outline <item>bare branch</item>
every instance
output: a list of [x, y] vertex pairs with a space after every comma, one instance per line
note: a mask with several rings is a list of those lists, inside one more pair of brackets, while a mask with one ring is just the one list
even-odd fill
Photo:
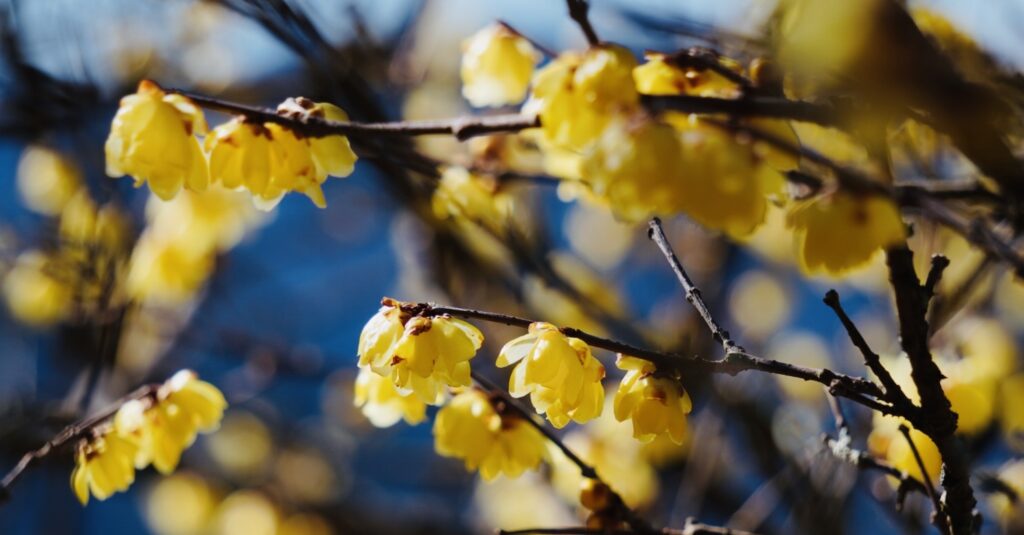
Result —
[[599, 46], [601, 42], [589, 20], [588, 11], [589, 13], [589, 3], [585, 0], [567, 0], [569, 17], [577, 23], [584, 34], [590, 46]]
[[907, 442], [924, 480], [925, 489], [930, 500], [932, 501], [934, 509], [932, 520], [936, 527], [943, 533], [949, 533], [950, 527], [941, 502], [936, 494], [935, 489], [919, 451], [910, 434], [910, 430], [905, 424], [901, 424], [898, 429]]
[[830, 289], [822, 301], [833, 310], [841, 322], [854, 346], [860, 350], [866, 365], [879, 380], [884, 391], [884, 398], [891, 402], [895, 406], [900, 406], [906, 409], [913, 407], [910, 401], [885, 367], [881, 363], [879, 355], [873, 351], [856, 326], [842, 307], [838, 293], [835, 289]]
[[648, 237], [657, 244], [671, 267], [684, 291], [686, 300], [695, 308], [708, 327], [715, 339], [721, 343], [727, 355], [734, 352], [744, 352], [743, 348], [737, 345], [730, 337], [729, 333], [717, 323], [703, 299], [700, 291], [689, 277], [674, 251], [672, 249], [663, 230], [660, 219], [656, 217], [649, 222]]
[[540, 126], [539, 119], [534, 116], [515, 114], [484, 116], [468, 116], [451, 119], [370, 123], [347, 121], [335, 121], [314, 116], [302, 117], [280, 115], [275, 110], [231, 102], [180, 89], [168, 88], [164, 92], [179, 94], [188, 98], [201, 107], [232, 114], [241, 115], [260, 122], [280, 124], [308, 136], [319, 137], [334, 135], [372, 136], [391, 135], [411, 136], [428, 135], [452, 135], [461, 140], [483, 135], [504, 132], [512, 132]]

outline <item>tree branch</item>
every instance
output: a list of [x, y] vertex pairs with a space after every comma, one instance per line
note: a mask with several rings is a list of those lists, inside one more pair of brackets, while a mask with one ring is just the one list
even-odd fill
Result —
[[295, 131], [311, 137], [320, 137], [332, 135], [375, 136], [399, 135], [404, 136], [435, 135], [454, 135], [459, 141], [482, 135], [505, 132], [513, 132], [540, 126], [539, 118], [534, 116], [515, 114], [484, 116], [468, 116], [451, 119], [368, 123], [348, 121], [335, 121], [314, 116], [302, 117], [281, 115], [272, 109], [236, 103], [180, 89], [168, 88], [164, 92], [185, 96], [203, 108], [239, 115], [264, 123], [274, 123], [289, 127]]
[[935, 489], [919, 451], [910, 434], [910, 430], [905, 424], [901, 424], [898, 429], [908, 444], [911, 451], [924, 480], [924, 484], [927, 495], [932, 502], [934, 508], [932, 519], [933, 524], [944, 534], [948, 534], [950, 527], [941, 502], [936, 494]]
[[11, 489], [25, 471], [32, 465], [39, 462], [55, 452], [59, 451], [66, 445], [84, 437], [96, 427], [110, 419], [125, 402], [142, 399], [155, 395], [160, 385], [156, 384], [151, 384], [144, 386], [121, 398], [110, 406], [97, 414], [67, 426], [50, 440], [37, 449], [25, 454], [13, 468], [0, 481], [0, 504], [10, 499]]
[[577, 23], [584, 34], [590, 46], [599, 46], [601, 42], [589, 20], [588, 11], [589, 13], [589, 5], [587, 0], [567, 0], [567, 4], [570, 18]]
[[675, 253], [672, 249], [663, 230], [660, 219], [656, 217], [649, 221], [648, 237], [655, 242], [670, 265], [684, 291], [686, 300], [695, 308], [708, 327], [715, 339], [721, 343], [727, 355], [734, 352], [744, 352], [743, 348], [737, 345], [731, 338], [728, 332], [717, 323], [703, 299], [700, 291], [689, 277]]
[[965, 535], [975, 533], [980, 526], [980, 514], [975, 510], [976, 501], [970, 484], [969, 461], [964, 446], [956, 436], [957, 416], [943, 390], [941, 382], [944, 377], [933, 359], [928, 345], [929, 331], [927, 320], [927, 298], [914, 270], [912, 253], [905, 245], [887, 250], [887, 262], [895, 298], [900, 331], [900, 343], [912, 366], [911, 374], [921, 399], [919, 415], [910, 422], [935, 442], [943, 461], [942, 485], [945, 490], [942, 500], [953, 535]]
[[[580, 339], [592, 346], [650, 361], [661, 371], [672, 370], [678, 371], [697, 370], [734, 376], [745, 371], [754, 370], [816, 382], [827, 386], [832, 393], [849, 399], [884, 414], [896, 414], [891, 406], [874, 399], [882, 396], [882, 390], [873, 382], [864, 378], [846, 375], [827, 369], [816, 369], [760, 357], [744, 352], [734, 351], [721, 360], [711, 360], [698, 357], [652, 350], [598, 336], [573, 327], [559, 327], [563, 334]], [[524, 328], [528, 328], [535, 320], [500, 313], [429, 303], [404, 303], [401, 308], [412, 315], [435, 316], [448, 315], [471, 319], [475, 319]]]

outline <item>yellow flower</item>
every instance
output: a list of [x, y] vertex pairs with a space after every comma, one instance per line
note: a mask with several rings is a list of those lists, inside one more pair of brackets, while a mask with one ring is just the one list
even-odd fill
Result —
[[678, 382], [655, 376], [655, 366], [650, 362], [633, 357], [619, 355], [615, 365], [626, 372], [614, 398], [614, 414], [618, 421], [632, 420], [634, 437], [643, 442], [649, 442], [662, 435], [666, 435], [677, 444], [682, 444], [687, 437], [687, 424], [686, 415], [692, 410], [692, 403], [687, 392]]
[[123, 492], [134, 482], [135, 468], [133, 461], [136, 455], [137, 447], [133, 442], [121, 436], [116, 432], [110, 431], [80, 444], [76, 456], [76, 464], [71, 476], [71, 486], [76, 496], [84, 506], [88, 503], [90, 493], [102, 502], [116, 492]]
[[204, 146], [210, 157], [209, 166], [211, 183], [219, 183], [229, 189], [245, 188], [257, 195], [265, 191], [270, 181], [270, 133], [264, 126], [248, 122], [241, 118], [236, 118], [216, 126], [205, 139]]
[[464, 42], [461, 68], [462, 94], [474, 106], [478, 107], [507, 105], [522, 101], [526, 94], [534, 67], [540, 59], [540, 55], [528, 41], [505, 25], [499, 23], [483, 28]]
[[59, 233], [66, 252], [69, 248], [74, 250], [75, 256], [80, 262], [88, 262], [95, 258], [97, 251], [108, 254], [120, 251], [127, 241], [128, 224], [125, 216], [118, 211], [113, 204], [98, 208], [84, 187], [68, 200], [60, 215]]
[[356, 380], [354, 390], [354, 401], [356, 406], [361, 407], [363, 413], [371, 422], [374, 426], [383, 428], [391, 426], [403, 419], [409, 424], [415, 425], [425, 419], [426, 404], [417, 396], [412, 394], [404, 395], [396, 389], [392, 381], [374, 372], [368, 368], [361, 368]]
[[665, 54], [657, 53], [645, 53], [646, 62], [633, 69], [633, 76], [637, 91], [642, 94], [667, 96], [684, 94], [689, 91], [690, 87], [685, 71], [671, 64]]
[[298, 137], [294, 131], [277, 124], [267, 124], [265, 127], [271, 136], [270, 151], [270, 180], [262, 190], [251, 190], [259, 208], [269, 210], [277, 204], [285, 193], [292, 191], [303, 193], [312, 200], [317, 207], [322, 208], [326, 207], [326, 202], [320, 185], [326, 180], [326, 175], [321, 175], [313, 158], [311, 146], [308, 139]]
[[509, 391], [515, 398], [529, 395], [536, 410], [547, 417], [556, 428], [564, 427], [570, 419], [580, 424], [600, 416], [604, 402], [604, 391], [601, 382], [605, 374], [605, 368], [592, 354], [586, 343], [576, 338], [565, 337], [555, 326], [545, 323], [533, 323], [529, 328], [529, 333], [506, 343], [496, 361], [497, 366], [504, 367], [515, 364], [509, 383]]
[[722, 231], [735, 238], [748, 235], [759, 227], [765, 220], [769, 197], [781, 197], [784, 189], [784, 179], [779, 173], [762, 164], [751, 148], [741, 144], [732, 136], [722, 131], [693, 122], [690, 127], [681, 132], [683, 151], [686, 158], [686, 170], [682, 175], [682, 209], [693, 219], [707, 227]]
[[787, 224], [796, 233], [801, 267], [808, 272], [823, 270], [835, 276], [866, 263], [881, 249], [897, 245], [905, 239], [906, 232], [898, 210], [890, 200], [875, 196], [859, 196], [842, 192], [836, 192], [795, 204], [787, 216]]
[[410, 317], [402, 312], [397, 301], [389, 300], [364, 327], [359, 342], [359, 367], [369, 367], [382, 376], [389, 376], [403, 396], [413, 391], [423, 402], [437, 405], [443, 401], [444, 386], [470, 386], [470, 360], [483, 343], [483, 335], [476, 327], [464, 321], [447, 316], [428, 317], [418, 316]]
[[614, 115], [635, 109], [639, 99], [631, 73], [637, 62], [627, 49], [614, 45], [589, 48], [583, 55], [564, 53], [536, 73], [533, 80], [533, 92], [523, 112], [539, 114], [546, 140], [557, 147], [581, 151], [597, 138]]
[[66, 204], [81, 186], [82, 180], [80, 170], [69, 160], [55, 150], [39, 145], [30, 145], [22, 151], [17, 170], [17, 185], [19, 194], [27, 207], [37, 213], [51, 216], [58, 215]]
[[210, 433], [218, 428], [227, 404], [221, 392], [212, 384], [199, 380], [197, 375], [189, 370], [182, 370], [174, 375], [159, 388], [154, 399], [134, 400], [122, 405], [114, 419], [114, 427], [121, 435], [133, 438], [139, 446], [134, 458], [136, 468], [141, 468], [151, 464], [163, 474], [172, 473], [177, 466], [183, 451], [193, 443], [198, 433]]
[[670, 213], [678, 211], [683, 201], [683, 175], [685, 168], [681, 146], [676, 132], [670, 126], [641, 117], [629, 122], [623, 118], [611, 121], [592, 147], [584, 153], [581, 168], [583, 179], [597, 196], [606, 199], [611, 209], [616, 215], [629, 221], [643, 220], [654, 213]]
[[546, 444], [542, 435], [530, 424], [517, 415], [499, 414], [488, 397], [478, 390], [472, 389], [458, 394], [437, 413], [433, 429], [436, 451], [443, 456], [459, 458], [463, 460], [467, 470], [479, 470], [482, 477], [489, 481], [501, 474], [514, 478], [527, 470], [536, 468], [545, 456]]
[[167, 95], [156, 84], [144, 79], [135, 94], [124, 97], [112, 122], [110, 134], [105, 145], [107, 174], [115, 178], [130, 174], [135, 178], [137, 186], [147, 181], [153, 193], [164, 199], [172, 199], [183, 186], [194, 191], [205, 190], [208, 180], [206, 161], [198, 141], [193, 134], [205, 134], [206, 125], [201, 110], [185, 97], [173, 94]]
[[9, 309], [14, 317], [29, 325], [42, 326], [51, 325], [66, 317], [71, 312], [73, 291], [67, 283], [51, 272], [52, 259], [40, 251], [28, 251], [19, 255], [12, 268], [4, 277], [2, 289]]
[[[351, 148], [348, 138], [342, 135], [332, 135], [321, 137], [312, 137], [308, 139], [313, 160], [317, 168], [318, 177], [334, 176], [339, 178], [349, 176], [353, 171], [357, 157]], [[288, 99], [278, 106], [277, 112], [282, 115], [303, 118], [314, 117], [331, 121], [344, 122], [349, 120], [348, 115], [339, 107], [333, 104], [324, 102], [317, 103], [304, 97], [297, 97]]]

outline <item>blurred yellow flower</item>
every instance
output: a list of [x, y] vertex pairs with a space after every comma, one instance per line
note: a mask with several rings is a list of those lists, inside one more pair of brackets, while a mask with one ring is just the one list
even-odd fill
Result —
[[656, 368], [652, 363], [638, 358], [620, 355], [615, 365], [626, 372], [614, 398], [614, 415], [618, 421], [631, 420], [633, 425], [633, 436], [642, 442], [649, 442], [658, 436], [667, 434], [675, 443], [682, 444], [687, 437], [687, 422], [686, 415], [692, 410], [692, 403], [687, 392], [679, 383], [670, 379], [655, 376]]
[[867, 263], [879, 250], [900, 244], [906, 237], [906, 231], [897, 208], [890, 200], [871, 195], [859, 196], [842, 192], [836, 192], [793, 204], [787, 218], [787, 225], [794, 230], [797, 239], [801, 266], [806, 272], [825, 271], [836, 276]]
[[66, 281], [62, 280], [52, 272], [52, 259], [43, 252], [34, 250], [25, 252], [18, 256], [11, 270], [4, 276], [2, 288], [7, 305], [13, 316], [20, 321], [33, 326], [44, 326], [51, 325], [65, 318], [71, 312], [73, 291]]
[[632, 77], [632, 70], [636, 65], [635, 59], [629, 51], [617, 45], [605, 45], [588, 49], [584, 54], [564, 53], [536, 73], [533, 80], [533, 92], [530, 99], [524, 106], [524, 112], [539, 114], [546, 141], [558, 147], [581, 151], [599, 136], [614, 114], [635, 110], [639, 98]]
[[498, 413], [488, 396], [479, 390], [471, 389], [458, 394], [438, 412], [433, 428], [436, 452], [444, 456], [462, 459], [467, 470], [479, 470], [482, 477], [489, 481], [501, 474], [513, 478], [538, 466], [546, 453], [545, 439], [536, 429], [517, 415]]
[[76, 496], [84, 506], [88, 503], [90, 493], [102, 502], [116, 492], [124, 492], [135, 480], [135, 468], [133, 461], [136, 455], [137, 447], [133, 442], [122, 437], [118, 433], [108, 429], [106, 433], [81, 443], [76, 454], [76, 464], [71, 476], [71, 486]]
[[354, 402], [375, 427], [389, 427], [403, 419], [409, 424], [414, 425], [424, 420], [426, 416], [426, 406], [419, 396], [412, 394], [403, 394], [397, 390], [392, 380], [378, 374], [367, 368], [361, 368], [356, 380], [354, 390]]
[[462, 167], [448, 166], [442, 170], [441, 178], [433, 194], [432, 206], [435, 216], [442, 220], [450, 217], [465, 218], [488, 227], [499, 233], [510, 208], [510, 200], [496, 191], [498, 187], [494, 182], [473, 173]]
[[504, 24], [496, 23], [481, 29], [462, 44], [463, 52], [460, 73], [462, 81], [462, 95], [475, 107], [500, 106], [521, 102], [526, 95], [533, 69], [540, 59], [540, 54], [527, 40]]
[[556, 428], [562, 428], [571, 420], [580, 423], [584, 423], [600, 415], [604, 404], [604, 389], [601, 382], [605, 374], [604, 366], [595, 358], [586, 343], [578, 339], [565, 336], [553, 325], [545, 323], [532, 323], [528, 333], [505, 344], [496, 361], [497, 366], [504, 367], [515, 364], [509, 383], [509, 392], [516, 397], [530, 396], [535, 409], [546, 416]]
[[174, 94], [167, 95], [153, 82], [144, 79], [139, 85], [136, 93], [122, 98], [119, 109], [112, 122], [110, 134], [105, 145], [107, 174], [115, 178], [127, 175], [134, 177], [137, 186], [147, 181], [154, 194], [165, 200], [173, 198], [182, 187], [197, 191], [205, 190], [208, 180], [208, 172], [205, 157], [195, 135], [205, 134], [206, 124], [201, 110], [187, 98]]
[[677, 185], [682, 211], [706, 227], [722, 231], [734, 237], [748, 236], [765, 221], [769, 197], [782, 198], [785, 183], [782, 175], [762, 162], [751, 147], [743, 145], [732, 135], [694, 120], [685, 125], [675, 125], [680, 130], [682, 150], [685, 158], [685, 171], [679, 174], [681, 183]]
[[23, 150], [18, 164], [16, 177], [18, 191], [26, 207], [37, 213], [50, 216], [58, 215], [82, 184], [81, 172], [74, 163], [55, 150], [41, 145], [29, 145]]
[[212, 515], [217, 499], [213, 490], [207, 482], [199, 476], [188, 473], [179, 473], [161, 479], [153, 485], [146, 498], [145, 509], [145, 518], [150, 528], [159, 535], [199, 535], [206, 526]]
[[677, 133], [670, 126], [636, 115], [632, 120], [622, 117], [609, 121], [595, 143], [583, 155], [581, 173], [583, 180], [597, 196], [606, 199], [611, 210], [618, 216], [628, 221], [638, 221], [657, 213], [673, 213], [679, 211], [685, 196], [683, 175], [686, 170]]
[[168, 240], [154, 233], [143, 233], [136, 245], [131, 257], [126, 282], [126, 290], [129, 296], [138, 301], [150, 301], [166, 304], [180, 304], [192, 298], [211, 274], [214, 266], [214, 252], [207, 249], [198, 249], [187, 239]]

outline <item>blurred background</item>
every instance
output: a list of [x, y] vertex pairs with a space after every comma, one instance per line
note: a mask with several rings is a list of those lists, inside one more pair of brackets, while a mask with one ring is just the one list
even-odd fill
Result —
[[[499, 18], [551, 50], [583, 47], [582, 36], [559, 0], [218, 0], [2, 0], [0, 10], [0, 274], [4, 274], [7, 306], [0, 308], [0, 470], [82, 415], [102, 408], [136, 386], [190, 367], [223, 390], [230, 404], [220, 432], [200, 438], [172, 477], [143, 470], [129, 492], [81, 508], [69, 488], [70, 455], [53, 458], [26, 473], [0, 511], [0, 533], [283, 535], [346, 533], [487, 533], [495, 528], [577, 525], [577, 480], [559, 463], [518, 479], [484, 483], [455, 461], [435, 455], [429, 423], [375, 430], [352, 404], [358, 334], [384, 296], [478, 307], [576, 326], [648, 346], [715, 356], [717, 348], [690, 310], [643, 225], [621, 224], [604, 210], [567, 197], [549, 184], [526, 181], [502, 186], [513, 207], [505, 236], [435, 216], [429, 205], [428, 181], [388, 157], [367, 158], [351, 177], [326, 183], [327, 210], [294, 195], [266, 214], [226, 196], [209, 223], [226, 230], [212, 265], [151, 253], [154, 267], [141, 271], [146, 231], [157, 225], [183, 226], [204, 209], [198, 202], [161, 210], [142, 187], [105, 177], [102, 147], [119, 99], [144, 78], [238, 102], [271, 107], [290, 95], [337, 103], [358, 121], [455, 117], [473, 112], [459, 93], [460, 42], [481, 27]], [[686, 377], [695, 404], [687, 445], [638, 444], [609, 416], [582, 428], [569, 426], [565, 438], [656, 523], [680, 527], [687, 517], [767, 533], [866, 533], [929, 530], [922, 496], [910, 496], [903, 514], [894, 510], [895, 491], [886, 479], [839, 463], [822, 451], [821, 433], [836, 433], [819, 386], [750, 373], [736, 377]], [[768, 357], [862, 375], [861, 359], [820, 297], [834, 286], [876, 352], [896, 356], [898, 347], [882, 262], [876, 262], [843, 281], [806, 277], [797, 269], [780, 209], [743, 245], [709, 233], [682, 217], [665, 222], [675, 247], [715, 310], [745, 347]], [[593, 1], [592, 20], [601, 36], [640, 52], [703, 45], [749, 59], [765, 48], [764, 26], [773, 9], [772, 1]], [[1018, 368], [1017, 344], [1024, 326], [1024, 291], [1001, 269], [958, 239], [925, 225], [912, 241], [919, 259], [943, 251], [954, 261], [942, 283], [942, 351], [956, 353], [982, 328]], [[1006, 0], [981, 3], [911, 2], [942, 14], [1010, 70], [1024, 68], [1024, 2]], [[991, 409], [970, 442], [980, 468], [995, 471], [1015, 455], [1006, 424], [1021, 407], [1001, 409], [1000, 384], [991, 385]], [[489, 148], [438, 136], [395, 143], [451, 163], [470, 161]], [[519, 331], [479, 324], [487, 336], [482, 363]], [[864, 446], [872, 416], [848, 406], [856, 446]], [[62, 305], [24, 304], [18, 288], [34, 287]], [[132, 300], [110, 287], [127, 276]], [[484, 372], [499, 380], [507, 373], [483, 363]], [[98, 220], [120, 229], [108, 240]], [[44, 192], [33, 189], [42, 173], [48, 175]], [[228, 117], [209, 112], [211, 126]]]

